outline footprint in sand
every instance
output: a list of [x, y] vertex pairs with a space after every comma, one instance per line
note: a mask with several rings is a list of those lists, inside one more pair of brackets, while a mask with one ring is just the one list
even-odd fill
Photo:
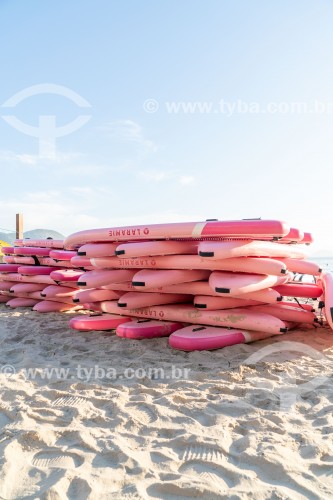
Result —
[[148, 405], [137, 404], [135, 405], [126, 405], [129, 410], [131, 418], [132, 418], [144, 425], [148, 425], [157, 420], [158, 416], [154, 413], [154, 411], [150, 409]]
[[213, 464], [207, 464], [206, 462], [198, 461], [192, 461], [184, 464], [179, 468], [179, 472], [183, 475], [189, 475], [195, 477], [201, 481], [206, 484], [215, 484], [218, 488], [222, 490], [226, 490], [236, 485], [237, 483], [236, 478], [233, 478], [229, 470], [225, 469], [220, 466]]
[[43, 468], [76, 468], [83, 464], [84, 459], [78, 455], [74, 453], [67, 453], [56, 449], [52, 450], [39, 452], [33, 456], [31, 463], [36, 467]]
[[210, 500], [220, 500], [221, 498], [220, 494], [215, 494], [210, 491], [210, 487], [207, 491], [204, 487], [200, 489], [200, 497], [198, 494], [198, 490], [195, 484], [191, 485], [186, 483], [169, 483], [155, 483], [150, 485], [147, 489], [148, 498], [152, 498], [173, 499], [175, 500], [191, 498], [206, 498]]
[[225, 467], [226, 463], [226, 458], [221, 450], [212, 446], [200, 445], [191, 445], [182, 450], [178, 450], [179, 457], [183, 463], [178, 470], [183, 474], [198, 477], [206, 483], [213, 482], [221, 489], [224, 489], [233, 487], [239, 482], [239, 478], [229, 467]]
[[84, 405], [87, 401], [87, 399], [82, 397], [75, 397], [68, 396], [66, 397], [61, 397], [55, 400], [52, 404], [54, 406], [66, 406], [79, 407]]

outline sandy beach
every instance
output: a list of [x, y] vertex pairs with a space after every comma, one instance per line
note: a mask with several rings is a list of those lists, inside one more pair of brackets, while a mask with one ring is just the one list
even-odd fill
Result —
[[[110, 332], [74, 333], [67, 327], [71, 314], [40, 314], [24, 310], [10, 311], [0, 304], [1, 376], [0, 446], [1, 450], [0, 499], [96, 499], [151, 498], [174, 499], [196, 498], [315, 499], [332, 498], [333, 484], [333, 415], [332, 367], [333, 363], [333, 334], [328, 328], [301, 329], [289, 334], [247, 345], [237, 345], [219, 350], [188, 353], [170, 350], [166, 339], [135, 341], [119, 338]], [[296, 345], [304, 352], [294, 352]]]

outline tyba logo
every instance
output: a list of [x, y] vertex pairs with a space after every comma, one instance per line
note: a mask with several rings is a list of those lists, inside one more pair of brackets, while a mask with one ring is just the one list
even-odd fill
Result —
[[[71, 122], [63, 126], [56, 127], [56, 115], [39, 115], [38, 126], [36, 127], [23, 122], [15, 116], [11, 114], [2, 115], [2, 117], [7, 123], [20, 132], [39, 139], [39, 156], [45, 158], [54, 158], [56, 155], [56, 140], [57, 138], [66, 136], [76, 131], [86, 124], [90, 120], [91, 115], [82, 114]], [[39, 84], [24, 89], [14, 95], [2, 104], [2, 108], [14, 108], [22, 102], [31, 97], [44, 94], [50, 94], [62, 96], [68, 99], [81, 108], [89, 108], [92, 106], [84, 98], [69, 88], [60, 85], [52, 84]]]

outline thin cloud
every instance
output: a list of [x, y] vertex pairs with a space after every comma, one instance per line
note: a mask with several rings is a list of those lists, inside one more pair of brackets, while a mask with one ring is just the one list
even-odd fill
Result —
[[180, 184], [185, 185], [193, 184], [195, 181], [195, 177], [193, 176], [180, 176], [179, 181]]
[[135, 143], [140, 146], [150, 151], [155, 152], [157, 149], [157, 145], [152, 141], [146, 138], [143, 131], [142, 127], [137, 123], [131, 120], [116, 120], [118, 121], [108, 122], [103, 126], [98, 129], [103, 131], [108, 137], [118, 141], [125, 142], [130, 142]]

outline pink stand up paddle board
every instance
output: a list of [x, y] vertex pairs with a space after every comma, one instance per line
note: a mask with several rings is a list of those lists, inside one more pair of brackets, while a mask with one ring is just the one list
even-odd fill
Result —
[[166, 304], [170, 304], [192, 302], [192, 295], [178, 294], [148, 293], [150, 292], [128, 292], [123, 295], [118, 301], [118, 307], [123, 307], [129, 309], [138, 308], [156, 305]]
[[19, 293], [28, 293], [37, 291], [41, 291], [45, 288], [45, 284], [31, 283], [18, 283], [13, 286], [10, 290], [10, 292], [14, 294]]
[[304, 244], [309, 245], [312, 243], [313, 243], [313, 239], [312, 234], [308, 232], [304, 232], [304, 234], [303, 238], [300, 243]]
[[39, 303], [41, 301], [29, 298], [15, 298], [10, 300], [6, 303], [7, 308], [8, 307], [14, 308], [21, 307], [33, 307]]
[[14, 241], [14, 246], [34, 247], [53, 248], [57, 248], [61, 249], [65, 246], [63, 246], [64, 241], [62, 240], [56, 240], [52, 238], [42, 239], [32, 239], [27, 238], [23, 239], [19, 239]]
[[321, 274], [322, 270], [318, 264], [314, 262], [292, 258], [283, 258], [279, 260], [285, 264], [289, 271], [296, 273], [302, 274], [306, 274], [315, 276], [319, 276]]
[[237, 344], [247, 343], [271, 337], [272, 334], [261, 332], [252, 332], [241, 330], [199, 325], [192, 325], [179, 330], [178, 330], [169, 337], [169, 342], [170, 346], [176, 349], [187, 351], [200, 350], [210, 350], [217, 349]]
[[300, 323], [314, 323], [318, 321], [314, 313], [309, 311], [303, 310], [299, 307], [295, 307], [292, 305], [284, 306], [268, 304], [264, 305], [259, 305], [251, 307], [251, 310], [255, 310], [255, 311], [269, 314], [278, 318], [284, 321], [288, 321]]
[[152, 319], [156, 319], [186, 323], [191, 324], [204, 324], [214, 326], [218, 326], [247, 329], [275, 334], [285, 333], [287, 330], [286, 324], [281, 320], [268, 314], [260, 313], [249, 309], [251, 308], [238, 308], [227, 310], [209, 311], [197, 309], [193, 306], [187, 304], [167, 305], [155, 306], [136, 309], [125, 309], [119, 308], [116, 301], [101, 302], [102, 310], [109, 313]]
[[131, 321], [131, 317], [122, 317], [118, 315], [112, 314], [101, 314], [103, 315], [91, 316], [87, 316], [83, 315], [72, 318], [69, 323], [69, 326], [73, 329], [81, 331], [94, 331], [113, 330], [118, 327], [118, 325]]
[[69, 304], [61, 302], [55, 301], [43, 300], [34, 306], [33, 310], [37, 312], [43, 313], [54, 312], [59, 312], [74, 311], [78, 310], [82, 308], [82, 306], [78, 306], [73, 304]]
[[[179, 293], [195, 295], [201, 295], [221, 297], [220, 293], [216, 292], [212, 289], [207, 281], [197, 281], [193, 282], [189, 282], [153, 288], [149, 288], [149, 292], [166, 293]], [[274, 303], [283, 299], [277, 291], [270, 288], [265, 289], [243, 294], [239, 298], [246, 300], [252, 300], [264, 303]], [[134, 288], [131, 283], [116, 283], [102, 287], [106, 289], [128, 292], [132, 291], [145, 292], [146, 289]]]
[[315, 299], [320, 297], [323, 291], [318, 285], [309, 283], [302, 283], [290, 282], [292, 283], [281, 284], [273, 288], [279, 293], [284, 296], [303, 298], [311, 298]]
[[280, 242], [284, 242], [285, 241], [289, 243], [300, 243], [303, 239], [305, 234], [296, 228], [290, 228], [290, 229], [287, 235], [286, 235], [279, 240]]
[[135, 274], [132, 279], [132, 285], [136, 288], [146, 288], [144, 289], [174, 284], [208, 279], [210, 272], [202, 270], [175, 270], [171, 269], [161, 270], [156, 270], [144, 269]]
[[20, 256], [35, 256], [48, 257], [50, 253], [50, 249], [46, 248], [36, 247], [15, 247], [14, 250], [14, 254]]
[[81, 275], [77, 283], [79, 287], [86, 288], [98, 288], [105, 285], [116, 283], [131, 281], [136, 272], [135, 270], [98, 270], [87, 272]]
[[15, 273], [19, 270], [18, 269], [20, 266], [16, 264], [1, 264], [0, 262], [0, 272], [3, 273]]
[[71, 269], [65, 269], [61, 270], [56, 270], [51, 272], [50, 277], [56, 282], [77, 282], [79, 279], [84, 273], [84, 271]]
[[51, 300], [54, 298], [73, 298], [78, 289], [76, 288], [69, 287], [56, 285], [50, 285], [46, 287], [45, 287], [40, 294], [41, 297], [46, 298]]
[[8, 255], [14, 255], [15, 249], [15, 247], [9, 247], [3, 246], [1, 249], [2, 253]]
[[55, 259], [53, 260], [70, 261], [73, 257], [77, 256], [77, 252], [76, 251], [56, 250], [50, 250], [49, 253], [50, 258]]
[[51, 267], [36, 265], [32, 266], [21, 266], [18, 268], [18, 272], [23, 275], [31, 276], [36, 275], [49, 275], [56, 269], [53, 267]]
[[249, 257], [244, 257], [225, 259], [211, 259], [203, 258], [197, 255], [173, 255], [171, 256], [164, 256], [133, 258], [123, 258], [115, 257], [91, 259], [92, 265], [99, 269], [127, 269], [131, 268], [177, 270], [221, 270], [237, 272], [265, 274], [278, 275], [285, 274], [287, 271], [286, 265], [276, 259]]
[[333, 277], [332, 273], [324, 272], [322, 278], [322, 282], [324, 294], [324, 303], [325, 305], [324, 310], [325, 316], [330, 327], [333, 329]]
[[148, 320], [140, 320], [134, 319], [127, 323], [123, 323], [118, 326], [116, 330], [117, 336], [125, 338], [138, 339], [136, 340], [144, 339], [148, 339], [168, 336], [174, 332], [184, 327], [184, 324], [175, 322], [160, 321]]
[[221, 259], [241, 257], [262, 257], [279, 258], [281, 257], [302, 259], [306, 257], [308, 253], [307, 249], [297, 245], [278, 244], [273, 242], [263, 241], [239, 240], [241, 241], [200, 241], [198, 248], [198, 252], [201, 257], [217, 259]]
[[98, 302], [112, 300], [118, 300], [124, 293], [124, 292], [108, 290], [98, 289], [89, 289], [87, 290], [82, 290], [76, 291], [73, 300], [74, 303], [85, 303]]
[[189, 241], [173, 241], [169, 240], [167, 241], [162, 240], [158, 241], [134, 242], [119, 244], [116, 249], [115, 255], [127, 258], [147, 256], [158, 256], [188, 254], [197, 254], [198, 244], [197, 242]]
[[223, 294], [228, 294], [232, 296], [237, 296], [271, 287], [280, 284], [289, 279], [289, 276], [284, 277], [272, 276], [257, 274], [233, 273], [215, 271], [211, 273], [209, 280], [209, 284], [215, 292]]
[[97, 242], [128, 241], [144, 240], [189, 238], [194, 239], [212, 237], [234, 237], [254, 239], [267, 239], [280, 238], [288, 234], [290, 228], [285, 222], [253, 219], [251, 220], [190, 222], [146, 225], [104, 228], [81, 231], [73, 234], [66, 238], [64, 244], [65, 248], [70, 249], [74, 249], [87, 243]]
[[115, 252], [118, 245], [117, 243], [92, 243], [81, 246], [78, 250], [78, 256], [84, 256], [88, 258], [93, 258], [104, 257], [115, 256]]
[[9, 291], [13, 286], [17, 284], [16, 282], [12, 281], [8, 281], [4, 282], [0, 281], [0, 292], [5, 291]]
[[211, 310], [228, 309], [251, 306], [258, 305], [262, 303], [254, 300], [249, 300], [240, 298], [230, 297], [220, 297], [200, 295], [196, 295], [193, 300], [195, 308], [202, 309]]

